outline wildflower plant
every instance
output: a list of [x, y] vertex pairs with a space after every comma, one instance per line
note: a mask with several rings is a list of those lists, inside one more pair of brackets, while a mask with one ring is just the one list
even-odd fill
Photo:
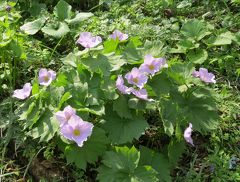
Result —
[[[77, 42], [87, 49], [100, 45], [98, 49], [90, 50], [91, 54], [76, 49], [64, 58], [62, 67], [55, 72], [51, 70], [41, 69], [37, 79], [32, 80], [32, 95], [19, 108], [20, 115], [19, 119], [28, 135], [46, 142], [50, 140], [55, 140], [65, 156], [68, 163], [73, 163], [78, 167], [85, 170], [88, 163], [95, 164], [101, 159], [101, 163], [98, 169], [99, 174], [97, 178], [101, 181], [122, 181], [126, 180], [151, 181], [171, 181], [170, 170], [178, 158], [172, 154], [176, 147], [181, 155], [185, 145], [184, 139], [193, 145], [194, 142], [191, 137], [192, 130], [204, 133], [217, 127], [218, 116], [211, 84], [204, 83], [215, 83], [213, 75], [201, 69], [196, 73], [194, 64], [180, 62], [174, 59], [167, 59], [162, 51], [155, 55], [148, 53], [149, 49], [138, 37], [132, 37], [116, 30], [110, 37], [111, 40], [104, 40], [99, 36], [86, 32], [81, 33]], [[153, 150], [141, 145], [139, 150], [132, 146], [150, 127], [145, 115], [148, 110], [157, 111], [159, 119], [154, 122], [162, 127], [164, 132], [169, 138], [167, 152], [159, 149]], [[194, 77], [199, 77], [203, 82]], [[127, 171], [123, 175], [122, 170]], [[127, 144], [131, 147], [122, 146]]]

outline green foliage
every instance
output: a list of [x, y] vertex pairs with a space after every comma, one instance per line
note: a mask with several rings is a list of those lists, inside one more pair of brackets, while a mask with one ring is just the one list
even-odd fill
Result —
[[181, 33], [187, 38], [194, 39], [192, 40], [198, 41], [202, 39], [206, 36], [212, 33], [208, 31], [208, 29], [207, 25], [203, 22], [195, 19], [196, 20], [190, 20], [186, 22], [183, 26], [181, 30]]
[[64, 152], [66, 156], [68, 163], [73, 163], [78, 167], [81, 169], [85, 170], [88, 162], [93, 164], [93, 163], [97, 162], [98, 158], [102, 155], [103, 155], [106, 149], [106, 145], [108, 144], [108, 140], [105, 134], [104, 130], [100, 129], [101, 128], [94, 127], [93, 132], [89, 139], [85, 142], [83, 147], [80, 148], [75, 145], [71, 144], [67, 145], [62, 143], [60, 143], [60, 147]]
[[[12, 139], [16, 145], [17, 154], [21, 157], [21, 150], [27, 157], [34, 156], [41, 147], [47, 147], [44, 156], [48, 157], [52, 156], [57, 161], [63, 162], [64, 157], [68, 163], [74, 164], [70, 169], [64, 171], [80, 174], [71, 178], [71, 180], [96, 181], [95, 176], [101, 181], [203, 181], [234, 180], [239, 178], [238, 174], [228, 170], [228, 160], [239, 151], [238, 143], [239, 107], [238, 101], [239, 57], [239, 17], [237, 11], [237, 4], [220, 1], [199, 2], [181, 1], [147, 1], [143, 0], [133, 1], [107, 1], [93, 8], [94, 14], [75, 11], [90, 5], [92, 1], [84, 1], [80, 3], [74, 0], [46, 1], [27, 1], [19, 0], [17, 4], [13, 3], [10, 11], [6, 11], [6, 3], [0, 5], [0, 45], [1, 49], [0, 58], [0, 99], [5, 98], [0, 104], [0, 128], [5, 136], [0, 143], [0, 147], [4, 145], [8, 146], [11, 137], [8, 133], [15, 133]], [[145, 87], [148, 93], [149, 101], [139, 99], [132, 94], [126, 95], [120, 93], [116, 87], [116, 81], [118, 74], [123, 76], [134, 67], [140, 67], [146, 54], [167, 58], [168, 68], [163, 68], [153, 76], [151, 75]], [[93, 133], [81, 147], [63, 137], [59, 130], [59, 124], [54, 115], [58, 111], [63, 109], [68, 105], [72, 106], [83, 119], [94, 124]], [[77, 34], [88, 31], [96, 35], [101, 35], [103, 42], [98, 47], [84, 50], [75, 45]], [[42, 67], [51, 68], [57, 72], [57, 78], [47, 87], [39, 85], [37, 80], [38, 70]], [[192, 76], [193, 70], [201, 67], [208, 68], [217, 77], [217, 85], [207, 84]], [[14, 89], [21, 88], [24, 82], [29, 82], [33, 85], [31, 97], [22, 102], [11, 98]], [[193, 124], [193, 141], [196, 147], [186, 147], [183, 133], [189, 122]], [[109, 39], [109, 35], [115, 28], [129, 34], [129, 39], [122, 41]], [[121, 144], [140, 146], [139, 149], [125, 147]], [[215, 165], [215, 172], [209, 172], [210, 163]], [[5, 160], [0, 169], [6, 173]], [[55, 149], [57, 140], [62, 153]], [[211, 136], [205, 134], [214, 129], [218, 132], [211, 131]], [[230, 96], [233, 101], [229, 104]], [[126, 86], [130, 86], [125, 79]], [[229, 92], [236, 89], [236, 93]], [[20, 30], [27, 34], [22, 34]]]
[[139, 164], [142, 165], [149, 165], [153, 167], [153, 169], [157, 171], [158, 173], [157, 178], [158, 176], [159, 181], [168, 182], [172, 181], [171, 180], [170, 173], [170, 164], [168, 160], [163, 154], [159, 153], [156, 152], [146, 147], [142, 146], [141, 145], [140, 152], [141, 156], [140, 157]]
[[[137, 139], [144, 133], [144, 131], [148, 126], [147, 122], [145, 120], [140, 114], [134, 114], [133, 112], [131, 118], [127, 118], [120, 117], [116, 114], [119, 112], [122, 116], [122, 110], [121, 113], [119, 111], [116, 113], [113, 110], [112, 112], [111, 106], [108, 106], [107, 108], [105, 120], [103, 124], [103, 127], [107, 132], [112, 143], [115, 144], [122, 144], [128, 142], [132, 142], [134, 138]], [[115, 110], [121, 110], [121, 105], [120, 107], [114, 106]], [[130, 110], [126, 111], [129, 112], [129, 111]]]
[[54, 13], [56, 17], [58, 17], [59, 20], [62, 21], [66, 19], [69, 19], [71, 16], [71, 11], [72, 7], [66, 2], [64, 0], [60, 0], [57, 4], [54, 9]]
[[[73, 13], [71, 10], [72, 8], [73, 7], [63, 0], [60, 0], [54, 8], [53, 15], [48, 14], [46, 11], [40, 11], [39, 14], [39, 18], [33, 21], [25, 23], [25, 24], [21, 26], [21, 30], [25, 32], [26, 34], [33, 35], [37, 33], [40, 30], [44, 33], [55, 38], [60, 38], [67, 34], [69, 32], [70, 32], [69, 26], [79, 23], [86, 20], [92, 16], [94, 15], [91, 13], [82, 13], [84, 12], [78, 13]], [[34, 4], [32, 8], [36, 6], [39, 8], [45, 6], [41, 6], [41, 4]], [[46, 18], [46, 14], [50, 16], [50, 17], [54, 17], [54, 15], [57, 19], [57, 20], [53, 18], [53, 19]], [[72, 14], [76, 14], [74, 18], [72, 18]]]
[[111, 181], [109, 182], [118, 181], [116, 182], [125, 181], [136, 181], [140, 182], [151, 181], [157, 181], [156, 172], [151, 166], [140, 164], [139, 159], [140, 161], [140, 152], [138, 152], [136, 148], [133, 145], [133, 147], [129, 149], [128, 147], [115, 147], [115, 151], [110, 151], [106, 152], [103, 158], [103, 165], [101, 165], [98, 169], [99, 173], [98, 176], [98, 180], [101, 181]]
[[45, 26], [41, 29], [42, 31], [42, 32], [46, 34], [54, 37], [59, 38], [67, 34], [70, 30], [67, 24], [63, 22], [60, 22], [58, 26], [58, 27], [53, 26], [55, 25], [49, 25], [51, 26], [47, 25]]

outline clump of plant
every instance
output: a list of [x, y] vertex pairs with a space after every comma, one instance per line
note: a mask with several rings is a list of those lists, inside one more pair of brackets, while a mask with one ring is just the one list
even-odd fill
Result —
[[[131, 37], [117, 30], [104, 42], [100, 36], [95, 36], [88, 32], [82, 32], [76, 42], [86, 49], [80, 51], [76, 49], [62, 59], [63, 65], [59, 70], [41, 68], [32, 83], [26, 83], [23, 89], [15, 90], [12, 96], [25, 101], [17, 110], [18, 119], [27, 135], [44, 142], [55, 139], [59, 148], [64, 154], [68, 163], [73, 163], [82, 170], [86, 170], [87, 163], [95, 164], [99, 173], [97, 177], [100, 181], [121, 181], [126, 180], [149, 181], [171, 181], [170, 172], [174, 167], [185, 146], [183, 139], [194, 146], [194, 142], [191, 136], [192, 130], [205, 133], [217, 127], [218, 116], [211, 84], [216, 82], [215, 76], [204, 68], [200, 68], [198, 72], [192, 63], [181, 63], [176, 60], [167, 60], [163, 58], [162, 52], [154, 51], [149, 41], [142, 43], [138, 37]], [[157, 111], [160, 123], [166, 135], [170, 138], [170, 142], [165, 144], [168, 150], [162, 151], [150, 149], [149, 146], [141, 146], [137, 149], [133, 144], [134, 140], [138, 140], [150, 126], [144, 117], [145, 113], [150, 110]]]

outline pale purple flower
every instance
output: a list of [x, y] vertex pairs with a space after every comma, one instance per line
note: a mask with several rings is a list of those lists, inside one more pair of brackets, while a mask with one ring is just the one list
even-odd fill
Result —
[[23, 100], [30, 96], [32, 88], [31, 84], [30, 83], [26, 83], [23, 87], [22, 89], [18, 89], [14, 91], [13, 96], [13, 97]]
[[39, 72], [38, 81], [39, 79], [39, 84], [42, 85], [46, 86], [50, 85], [52, 81], [56, 79], [56, 72], [51, 70], [48, 70], [44, 68], [41, 68]]
[[139, 69], [144, 72], [147, 73], [154, 75], [157, 72], [162, 68], [164, 67], [168, 67], [168, 64], [166, 63], [166, 59], [162, 58], [155, 58], [148, 54], [144, 58], [144, 63], [140, 65], [140, 68]]
[[131, 88], [128, 87], [124, 85], [124, 78], [123, 80], [122, 75], [118, 75], [118, 77], [116, 81], [116, 86], [119, 91], [124, 94], [130, 94], [131, 92]]
[[118, 39], [119, 41], [123, 41], [128, 39], [128, 34], [125, 34], [118, 30], [115, 30], [110, 36], [110, 38], [115, 40]]
[[55, 114], [55, 115], [57, 119], [60, 123], [60, 125], [61, 127], [66, 124], [68, 123], [68, 122], [71, 118], [71, 117], [75, 115], [76, 113], [75, 109], [74, 109], [69, 105], [66, 107], [65, 107], [63, 111], [59, 111], [56, 113]]
[[195, 70], [194, 70], [192, 74], [192, 76], [197, 77], [199, 77], [199, 72]]
[[137, 97], [144, 100], [149, 100], [148, 97], [148, 95], [146, 89], [141, 89], [139, 90], [133, 89], [131, 90], [132, 94], [133, 94]]
[[99, 36], [94, 36], [89, 32], [82, 32], [79, 37], [79, 38], [76, 43], [80, 44], [84, 47], [87, 48], [91, 48], [96, 46], [102, 42], [102, 38]]
[[130, 71], [132, 72], [127, 73], [125, 76], [126, 80], [127, 78], [128, 83], [135, 85], [141, 89], [142, 87], [143, 89], [144, 84], [147, 82], [148, 78], [144, 73], [137, 68], [134, 68]]
[[199, 71], [195, 71], [191, 74], [195, 77], [198, 77], [203, 81], [207, 83], [216, 83], [215, 76], [214, 74], [207, 72], [209, 71], [205, 68], [200, 68]]
[[84, 141], [87, 141], [88, 137], [92, 134], [92, 130], [94, 125], [92, 123], [84, 121], [79, 117], [79, 116], [75, 115], [71, 117], [67, 124], [63, 125], [61, 128], [60, 132], [64, 137], [68, 139], [76, 142], [79, 147], [82, 147]]
[[186, 128], [184, 132], [184, 137], [186, 141], [187, 142], [191, 144], [193, 146], [194, 146], [193, 142], [193, 138], [192, 140], [191, 135], [193, 130], [192, 129], [192, 125], [193, 124], [189, 123], [189, 127]]

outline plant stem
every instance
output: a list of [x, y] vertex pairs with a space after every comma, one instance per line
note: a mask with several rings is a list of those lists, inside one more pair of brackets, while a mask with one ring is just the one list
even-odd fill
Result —
[[54, 48], [50, 56], [50, 60], [51, 60], [54, 53], [61, 42], [63, 40], [64, 36], [62, 36], [62, 37], [58, 42]]

